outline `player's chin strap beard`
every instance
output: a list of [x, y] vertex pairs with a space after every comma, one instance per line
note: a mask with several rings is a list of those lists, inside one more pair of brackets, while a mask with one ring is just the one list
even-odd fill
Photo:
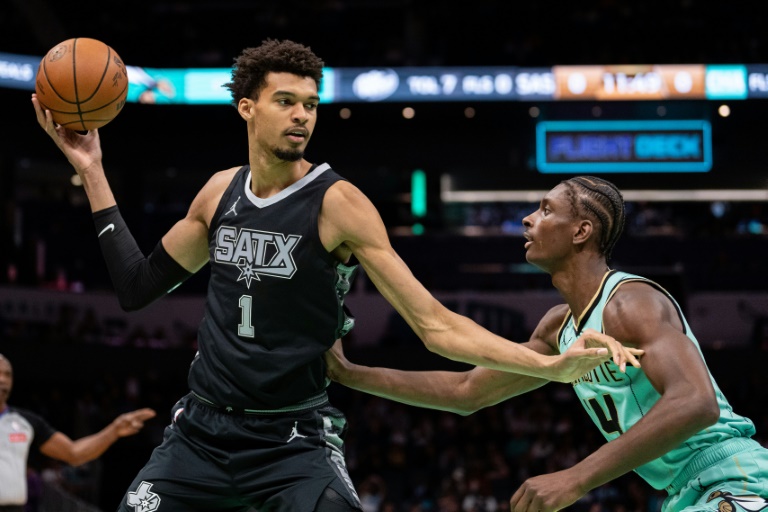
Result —
[[278, 148], [273, 148], [273, 154], [278, 158], [285, 161], [293, 162], [301, 160], [304, 156], [304, 152], [300, 150], [289, 150]]

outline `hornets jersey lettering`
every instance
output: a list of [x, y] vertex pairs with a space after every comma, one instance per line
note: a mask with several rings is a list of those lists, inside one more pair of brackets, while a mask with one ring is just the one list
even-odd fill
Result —
[[326, 251], [319, 238], [318, 219], [323, 199], [328, 188], [341, 179], [326, 163], [312, 168], [304, 177], [273, 197], [262, 199], [252, 194], [250, 168], [246, 165], [238, 171], [222, 197], [209, 229], [210, 277], [204, 317], [199, 329], [198, 352], [190, 369], [189, 384], [192, 391], [216, 404], [245, 409], [275, 409], [290, 406], [321, 393], [327, 384], [323, 354], [339, 338], [352, 328], [353, 319], [345, 313], [343, 301], [356, 267], [342, 264]]
[[[623, 374], [612, 361], [608, 361], [573, 383], [575, 391], [589, 415], [608, 441], [612, 440], [623, 434], [645, 415], [660, 397], [642, 370], [629, 365]], [[710, 375], [720, 409], [720, 417], [717, 423], [697, 433], [682, 444], [661, 457], [639, 467], [635, 471], [656, 489], [666, 489], [683, 470], [690, 461], [705, 449], [723, 441], [736, 438], [748, 438], [755, 433], [754, 424], [748, 419], [734, 413], [730, 405]], [[664, 293], [674, 304], [684, 327], [684, 333], [697, 348], [700, 356], [701, 350], [679, 306], [669, 293], [656, 283], [642, 277], [610, 270], [604, 277], [601, 286], [580, 320], [568, 313], [558, 334], [558, 340], [561, 353], [566, 351], [587, 327], [603, 333], [603, 310], [621, 285], [630, 282], [644, 282]]]

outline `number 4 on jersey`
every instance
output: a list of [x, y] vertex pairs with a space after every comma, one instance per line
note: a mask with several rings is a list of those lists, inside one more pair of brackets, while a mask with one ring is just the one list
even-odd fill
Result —
[[623, 435], [623, 430], [620, 425], [618, 418], [617, 409], [614, 401], [610, 394], [606, 394], [602, 396], [607, 410], [607, 414], [596, 398], [592, 398], [588, 399], [588, 403], [594, 412], [600, 424], [601, 429], [607, 434], [618, 433]]

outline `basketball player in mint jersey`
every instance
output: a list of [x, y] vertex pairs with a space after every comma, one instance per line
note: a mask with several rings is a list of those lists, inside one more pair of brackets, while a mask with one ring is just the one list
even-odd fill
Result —
[[316, 122], [323, 62], [307, 48], [294, 42], [270, 40], [255, 48], [248, 48], [237, 58], [228, 87], [248, 134], [249, 164], [216, 173], [194, 199], [187, 215], [170, 229], [147, 259], [141, 253], [119, 213], [103, 169], [97, 130], [82, 135], [55, 125], [32, 95], [39, 123], [63, 151], [81, 177], [93, 211], [99, 240], [121, 303], [126, 310], [142, 307], [162, 296], [209, 262], [211, 273], [205, 313], [198, 335], [199, 351], [191, 365], [188, 382], [191, 392], [177, 403], [163, 442], [130, 486], [119, 510], [136, 512], [208, 510], [227, 511], [245, 510], [342, 512], [361, 508], [345, 467], [342, 440], [346, 425], [343, 414], [327, 403], [324, 352], [353, 325], [342, 304], [358, 259], [378, 288], [432, 350], [452, 358], [564, 381], [573, 380], [611, 357], [619, 364], [638, 364], [632, 352], [609, 337], [600, 335], [582, 339], [564, 356], [544, 356], [491, 334], [470, 320], [448, 311], [416, 280], [391, 247], [383, 222], [369, 199], [325, 164], [311, 164], [303, 156]]
[[[542, 354], [567, 353], [578, 339], [595, 330], [643, 350], [642, 368], [628, 367], [624, 373], [611, 360], [574, 380], [573, 386], [587, 412], [609, 442], [570, 469], [530, 478], [511, 497], [511, 511], [550, 511], [565, 509], [591, 490], [633, 469], [653, 487], [669, 492], [663, 509], [670, 512], [761, 510], [768, 506], [768, 451], [751, 438], [755, 431], [752, 421], [735, 413], [710, 375], [697, 342], [676, 301], [660, 286], [644, 278], [609, 269], [607, 262], [623, 228], [625, 212], [621, 194], [610, 182], [594, 177], [579, 177], [564, 181], [544, 196], [539, 209], [524, 219], [527, 261], [548, 272], [566, 303], [550, 310], [539, 323], [526, 346]], [[331, 378], [350, 387], [410, 404], [467, 414], [545, 385], [546, 380], [477, 367], [468, 372], [411, 372], [358, 366], [346, 361], [339, 342], [327, 356]]]

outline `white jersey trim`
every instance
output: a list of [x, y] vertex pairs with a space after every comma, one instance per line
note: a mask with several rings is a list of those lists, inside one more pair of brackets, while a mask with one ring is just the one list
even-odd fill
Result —
[[275, 195], [265, 199], [259, 197], [254, 194], [251, 189], [252, 177], [252, 172], [250, 169], [245, 183], [245, 195], [252, 204], [259, 208], [263, 208], [274, 204], [284, 199], [304, 187], [310, 183], [324, 172], [330, 169], [329, 163], [323, 163], [315, 168], [315, 169], [297, 181]]

